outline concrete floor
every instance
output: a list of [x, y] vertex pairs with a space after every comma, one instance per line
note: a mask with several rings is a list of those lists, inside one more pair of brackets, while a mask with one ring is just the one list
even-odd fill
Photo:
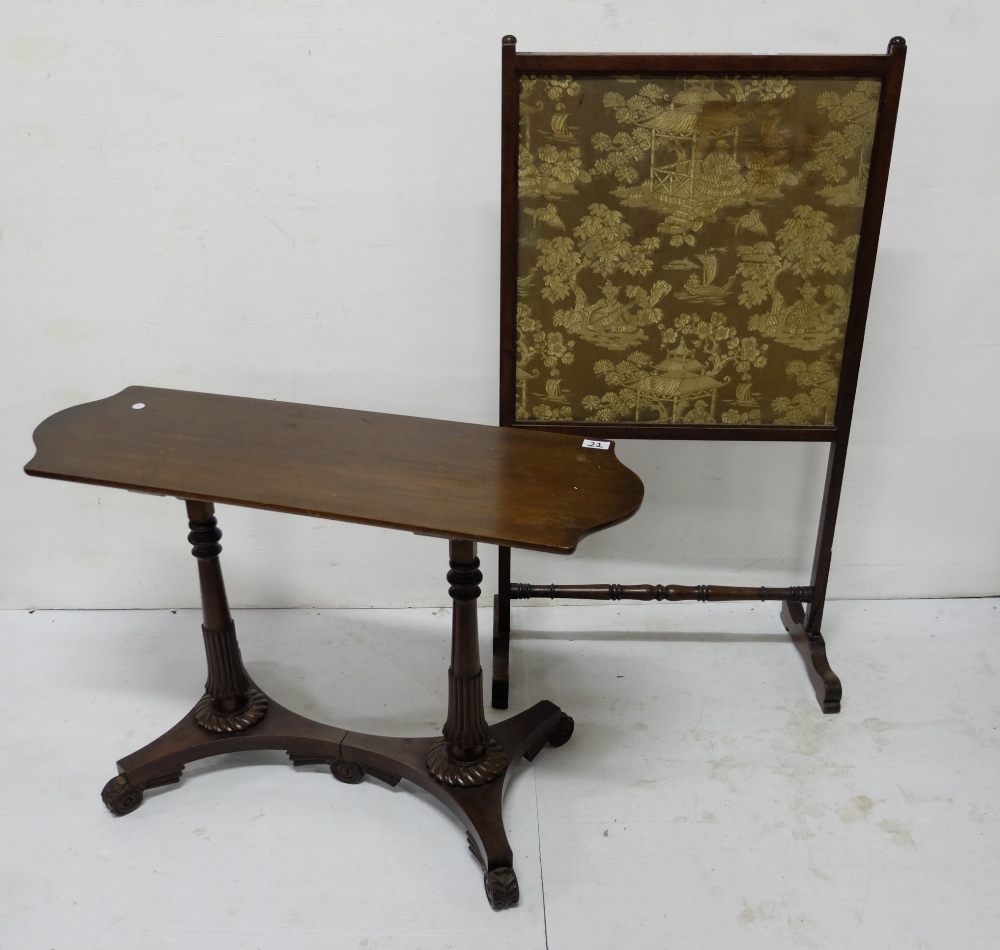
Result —
[[[427, 795], [408, 785], [340, 785], [321, 767], [292, 768], [281, 753], [248, 753], [192, 764], [176, 786], [148, 792], [140, 810], [118, 820], [105, 811], [98, 795], [118, 759], [160, 734], [195, 703], [204, 677], [197, 612], [0, 612], [5, 712], [0, 728], [3, 780], [0, 784], [0, 950], [66, 950], [431, 948], [770, 950], [789, 948], [973, 950], [997, 947], [1000, 852], [1000, 662], [992, 664], [1000, 630], [999, 600], [840, 602], [828, 604], [826, 630], [832, 664], [845, 683], [844, 712], [826, 717], [818, 709], [797, 653], [782, 632], [775, 605], [677, 605], [526, 607], [515, 611], [511, 712], [550, 697], [575, 717], [578, 729], [568, 746], [546, 750], [511, 778], [504, 808], [522, 894], [518, 908], [492, 912], [459, 824]], [[405, 735], [434, 734], [444, 719], [449, 623], [446, 611], [417, 610], [237, 611], [243, 654], [251, 674], [275, 699], [303, 714], [351, 729]]]

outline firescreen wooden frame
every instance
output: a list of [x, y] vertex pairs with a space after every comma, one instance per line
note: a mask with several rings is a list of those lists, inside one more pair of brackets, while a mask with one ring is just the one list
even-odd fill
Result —
[[[516, 52], [516, 39], [509, 35], [502, 40], [502, 99], [500, 425], [570, 434], [597, 440], [624, 438], [801, 441], [829, 441], [830, 450], [811, 580], [808, 586], [780, 588], [659, 585], [540, 585], [511, 583], [510, 548], [499, 548], [498, 591], [494, 606], [493, 707], [506, 709], [509, 679], [510, 600], [537, 597], [609, 600], [627, 599], [669, 601], [775, 600], [783, 602], [782, 621], [807, 661], [806, 666], [824, 712], [839, 712], [842, 692], [841, 682], [830, 667], [821, 628], [831, 564], [832, 547], [840, 498], [887, 181], [906, 51], [902, 37], [892, 38], [884, 55], [737, 55], [565, 54]], [[544, 233], [566, 234], [566, 226], [558, 216], [560, 205], [551, 202], [543, 208], [523, 206], [519, 192], [519, 158], [532, 163], [530, 139], [526, 150], [521, 128], [530, 128], [531, 104], [524, 110], [529, 122], [523, 124], [520, 97], [523, 81], [542, 80], [550, 99], [560, 99], [568, 87], [570, 94], [594, 79], [634, 84], [623, 91], [649, 90], [650, 101], [670, 99], [656, 83], [685, 82], [686, 98], [674, 94], [670, 110], [680, 103], [678, 113], [651, 104], [645, 115], [654, 117], [644, 125], [654, 129], [697, 121], [691, 116], [700, 109], [717, 128], [727, 121], [721, 111], [729, 107], [717, 102], [713, 119], [702, 99], [723, 99], [714, 90], [714, 83], [749, 80], [774, 89], [776, 80], [878, 83], [878, 103], [865, 179], [861, 179], [864, 197], [854, 202], [861, 208], [849, 296], [843, 295], [842, 345], [833, 416], [819, 424], [754, 422], [754, 414], [744, 414], [738, 424], [704, 423], [707, 403], [702, 401], [697, 412], [688, 411], [688, 422], [677, 421], [678, 396], [673, 396], [673, 418], [639, 421], [605, 418], [569, 418], [570, 409], [561, 409], [562, 416], [536, 409], [536, 418], [526, 417], [524, 394], [528, 374], [523, 370], [518, 388], [518, 280], [525, 284], [538, 279], [537, 266], [530, 275], [519, 274], [519, 241], [526, 216], [555, 222], [556, 229]], [[572, 182], [561, 194], [556, 174], [564, 181], [580, 175], [579, 150], [557, 149], [574, 138], [560, 115], [560, 121], [553, 120], [548, 153], [551, 192], [557, 202], [567, 193], [577, 194]], [[706, 393], [714, 384], [703, 367], [685, 347], [682, 335], [673, 360], [660, 365], [697, 367], [686, 375], [705, 381]], [[668, 288], [658, 312], [666, 313], [659, 324], [661, 331], [682, 306]], [[549, 367], [567, 353], [561, 333], [547, 334], [553, 341], [546, 354]], [[560, 390], [559, 374], [550, 370], [549, 402], [559, 408]], [[736, 233], [745, 221], [760, 234], [766, 233], [759, 215], [754, 219], [752, 210], [736, 223]], [[604, 107], [629, 109], [631, 104], [623, 97], [605, 93]], [[676, 227], [672, 242], [694, 245], [696, 235], [686, 236]], [[636, 420], [640, 413], [640, 383], [633, 383]], [[726, 305], [721, 298], [714, 301], [719, 319], [725, 321]], [[667, 239], [646, 242], [647, 258]], [[546, 328], [532, 320], [530, 325], [542, 340]], [[591, 205], [593, 216], [610, 212], [606, 206]], [[562, 311], [560, 327], [572, 324], [574, 318]], [[535, 205], [550, 197], [535, 187]], [[655, 396], [662, 410], [671, 396]], [[659, 302], [639, 289], [650, 307]], [[654, 187], [653, 162], [651, 154], [649, 188]], [[621, 186], [615, 194], [640, 191]], [[735, 153], [716, 148], [726, 160]], [[586, 295], [577, 287], [578, 306]], [[590, 174], [583, 174], [578, 182], [591, 182]], [[647, 383], [657, 384], [655, 374], [649, 373]], [[707, 267], [703, 285], [712, 284]], [[730, 409], [729, 422], [741, 415]], [[596, 397], [590, 396], [590, 407], [599, 405]], [[625, 111], [634, 127], [641, 124]], [[669, 378], [660, 387], [678, 384]], [[546, 272], [545, 281], [560, 279]], [[606, 88], [592, 82], [594, 91]], [[565, 285], [558, 293], [569, 296]], [[611, 347], [624, 351], [625, 344]], [[519, 392], [523, 403], [518, 413]], [[629, 287], [629, 297], [638, 289]]]

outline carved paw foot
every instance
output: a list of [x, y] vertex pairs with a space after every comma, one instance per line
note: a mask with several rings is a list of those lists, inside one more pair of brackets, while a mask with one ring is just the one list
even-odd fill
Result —
[[551, 746], [558, 747], [567, 743], [573, 734], [575, 726], [574, 720], [568, 715], [563, 713], [559, 722], [549, 735], [548, 741]]
[[484, 882], [486, 893], [491, 906], [495, 910], [501, 910], [516, 904], [519, 899], [519, 887], [515, 873], [511, 867], [500, 867], [485, 873]]
[[102, 799], [107, 808], [116, 816], [123, 816], [137, 809], [143, 800], [143, 791], [128, 784], [124, 776], [119, 775], [107, 782], [102, 791]]

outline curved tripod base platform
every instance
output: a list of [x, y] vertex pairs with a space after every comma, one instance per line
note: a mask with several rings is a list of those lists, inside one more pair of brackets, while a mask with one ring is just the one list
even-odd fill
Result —
[[466, 787], [446, 784], [435, 778], [427, 768], [428, 753], [441, 737], [406, 738], [377, 736], [344, 730], [306, 719], [269, 699], [266, 715], [250, 728], [233, 733], [209, 732], [195, 721], [193, 710], [160, 738], [118, 762], [119, 775], [106, 783], [101, 796], [111, 813], [122, 817], [138, 808], [147, 789], [178, 782], [186, 763], [226, 753], [250, 750], [286, 750], [294, 765], [323, 763], [329, 765], [335, 778], [350, 785], [360, 782], [366, 774], [394, 786], [404, 777], [435, 796], [454, 813], [467, 829], [469, 846], [482, 866], [487, 897], [496, 911], [512, 905], [518, 901], [518, 884], [513, 868], [513, 855], [503, 826], [502, 797], [507, 776], [518, 759], [532, 760], [547, 742], [561, 746], [572, 733], [572, 719], [551, 702], [543, 701], [515, 716], [488, 729], [491, 743], [504, 749], [507, 764], [495, 778], [484, 784]]
[[841, 681], [831, 668], [827, 657], [825, 640], [819, 632], [812, 633], [807, 631], [805, 625], [805, 611], [802, 604], [794, 601], [785, 601], [782, 606], [781, 618], [786, 630], [802, 656], [808, 674], [816, 692], [817, 698], [824, 713], [833, 714], [841, 712], [842, 686]]

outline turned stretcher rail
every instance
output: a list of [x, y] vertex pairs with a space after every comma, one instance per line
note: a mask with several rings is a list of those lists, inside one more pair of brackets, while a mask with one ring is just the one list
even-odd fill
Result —
[[540, 585], [513, 583], [509, 586], [511, 600], [538, 598], [558, 598], [596, 600], [681, 601], [692, 600], [706, 602], [737, 601], [786, 601], [798, 603], [810, 603], [814, 590], [808, 586], [778, 587], [742, 587], [707, 585], [686, 586], [678, 585], [652, 585], [646, 584], [630, 585], [608, 584], [586, 585], [562, 585], [556, 584]]

